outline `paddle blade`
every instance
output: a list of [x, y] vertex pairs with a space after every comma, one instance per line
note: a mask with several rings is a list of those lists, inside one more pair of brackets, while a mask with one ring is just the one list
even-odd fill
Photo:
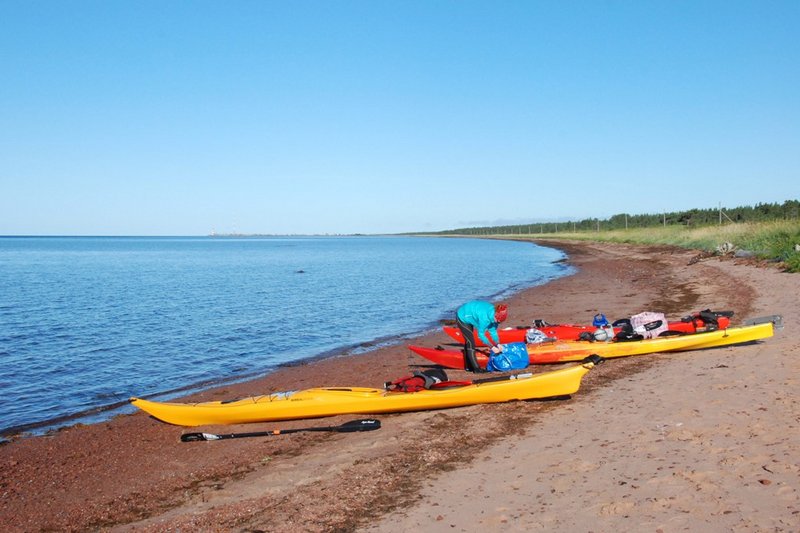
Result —
[[755, 318], [747, 319], [743, 321], [743, 325], [746, 326], [757, 325], [772, 322], [775, 329], [783, 329], [783, 319], [782, 315], [771, 315], [769, 316], [759, 317]]
[[589, 363], [595, 364], [593, 365], [598, 365], [605, 361], [605, 358], [602, 357], [597, 354], [591, 354], [582, 360], [583, 365], [584, 364]]
[[214, 440], [218, 440], [222, 438], [217, 435], [205, 433], [187, 433], [181, 435], [181, 442], [207, 441]]
[[348, 422], [339, 426], [330, 429], [337, 432], [349, 432], [370, 431], [379, 429], [381, 425], [380, 421], [376, 419], [362, 419]]

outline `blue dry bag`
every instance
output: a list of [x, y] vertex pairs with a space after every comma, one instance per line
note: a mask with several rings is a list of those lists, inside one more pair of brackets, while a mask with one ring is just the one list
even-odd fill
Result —
[[505, 371], [528, 368], [529, 362], [529, 357], [526, 343], [518, 342], [520, 343], [509, 343], [500, 345], [504, 350], [498, 354], [491, 354], [486, 369], [489, 371]]

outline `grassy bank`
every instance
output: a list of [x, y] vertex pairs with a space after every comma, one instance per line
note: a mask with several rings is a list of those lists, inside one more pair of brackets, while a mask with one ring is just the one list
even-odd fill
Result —
[[728, 248], [727, 242], [737, 254], [751, 256], [765, 260], [781, 261], [788, 272], [800, 272], [800, 220], [738, 223], [711, 226], [693, 227], [673, 225], [644, 228], [571, 232], [520, 234], [499, 234], [495, 237], [525, 239], [550, 238], [584, 240], [637, 244], [653, 244], [670, 245], [716, 253]]

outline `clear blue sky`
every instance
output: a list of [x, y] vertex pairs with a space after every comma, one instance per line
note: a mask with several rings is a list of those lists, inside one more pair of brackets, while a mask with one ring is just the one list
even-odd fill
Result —
[[370, 233], [436, 230], [475, 225], [559, 220], [777, 202], [800, 197], [800, 2], [796, 1], [312, 1], [60, 1], [0, 0], [0, 235], [205, 235], [212, 231], [255, 233]]

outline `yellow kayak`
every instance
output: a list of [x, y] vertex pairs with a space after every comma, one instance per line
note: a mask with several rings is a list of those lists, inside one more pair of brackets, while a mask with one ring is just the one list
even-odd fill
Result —
[[428, 389], [417, 392], [392, 392], [382, 389], [355, 387], [317, 388], [252, 397], [229, 402], [178, 403], [158, 402], [135, 398], [130, 399], [132, 404], [158, 419], [171, 424], [189, 426], [220, 424], [236, 424], [320, 417], [347, 414], [374, 414], [449, 408], [477, 404], [548, 398], [567, 396], [578, 391], [583, 377], [594, 365], [591, 361], [550, 372], [510, 376], [486, 382], [442, 389]]
[[716, 338], [710, 338], [696, 345], [685, 348], [680, 348], [673, 351], [679, 351], [701, 349], [744, 343], [768, 338], [774, 336], [775, 325], [771, 322], [747, 326], [733, 327], [721, 330], [724, 334]]
[[[693, 350], [744, 343], [771, 337], [773, 333], [773, 322], [754, 325], [731, 327], [714, 331], [676, 336], [659, 337], [637, 341], [619, 342], [559, 341], [552, 343], [529, 344], [527, 348], [529, 356], [529, 364], [538, 364], [580, 361], [593, 353], [605, 358], [615, 358], [663, 352]], [[433, 362], [448, 368], [464, 369], [464, 359], [462, 351], [414, 346], [408, 346], [412, 351]], [[484, 353], [475, 352], [479, 366], [485, 368], [489, 357]]]

